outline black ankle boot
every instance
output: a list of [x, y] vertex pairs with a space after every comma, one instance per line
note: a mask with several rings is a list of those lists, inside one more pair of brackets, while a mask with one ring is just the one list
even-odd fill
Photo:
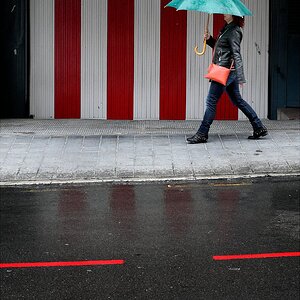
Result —
[[248, 137], [248, 139], [259, 139], [261, 137], [268, 135], [268, 132], [266, 127], [264, 126], [261, 127], [253, 131], [253, 135]]
[[207, 142], [208, 136], [201, 133], [199, 133], [197, 132], [194, 136], [187, 138], [187, 140], [190, 144], [205, 143]]

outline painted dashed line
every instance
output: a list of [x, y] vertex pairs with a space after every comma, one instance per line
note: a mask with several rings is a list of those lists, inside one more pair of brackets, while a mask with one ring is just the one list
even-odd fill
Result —
[[260, 259], [273, 258], [292, 257], [296, 257], [300, 256], [300, 252], [283, 252], [279, 253], [265, 253], [253, 254], [249, 254], [229, 255], [221, 255], [213, 256], [213, 260], [221, 261], [222, 260], [233, 260], [252, 259]]
[[30, 262], [8, 263], [0, 263], [0, 269], [9, 268], [26, 268], [47, 267], [69, 267], [88, 266], [109, 265], [122, 265], [126, 262], [123, 260], [91, 260], [87, 261], [69, 261], [47, 262]]

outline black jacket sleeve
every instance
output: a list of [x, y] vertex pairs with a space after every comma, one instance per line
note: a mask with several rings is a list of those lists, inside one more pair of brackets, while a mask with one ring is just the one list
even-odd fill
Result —
[[216, 42], [216, 38], [215, 40], [211, 35], [210, 38], [206, 41], [207, 45], [208, 45], [212, 48], [214, 48]]
[[229, 44], [233, 55], [235, 70], [236, 68], [237, 79], [239, 83], [244, 83], [246, 82], [244, 74], [242, 57], [241, 56], [240, 50], [240, 46], [242, 38], [242, 33], [240, 29], [238, 30], [233, 30], [229, 39], [228, 38]]

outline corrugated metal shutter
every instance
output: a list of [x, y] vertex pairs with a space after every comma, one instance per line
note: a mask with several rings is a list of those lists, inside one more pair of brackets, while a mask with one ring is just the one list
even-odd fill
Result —
[[82, 53], [81, 58], [81, 118], [86, 119], [106, 119], [107, 103], [106, 99], [107, 97], [107, 0], [82, 0], [82, 21], [81, 44]]
[[30, 0], [30, 114], [34, 116], [35, 118], [48, 119], [54, 118], [54, 0], [46, 0], [42, 1], [38, 0]]
[[[253, 16], [245, 18], [246, 23], [244, 31], [244, 38], [242, 44], [242, 54], [244, 65], [244, 69], [247, 82], [241, 91], [243, 97], [253, 108], [256, 111], [260, 118], [267, 118], [268, 110], [268, 67], [269, 63], [268, 59], [269, 43], [269, 0], [245, 0], [244, 2], [250, 9], [253, 13]], [[246, 117], [239, 110], [239, 119], [246, 119]]]
[[[209, 81], [203, 78], [211, 61], [212, 52], [210, 47], [208, 45], [205, 55], [200, 57], [195, 55], [194, 48], [197, 44], [200, 51], [202, 51], [203, 43], [203, 37], [205, 25], [207, 18], [207, 14], [195, 12], [188, 12], [187, 37], [187, 81], [186, 94], [187, 100], [186, 119], [199, 119], [203, 117], [205, 108], [205, 103], [209, 86]], [[211, 18], [209, 31], [212, 32], [212, 18]]]
[[[201, 119], [204, 113], [206, 96], [208, 92], [209, 82], [203, 78], [211, 59], [211, 50], [209, 47], [205, 56], [199, 58], [192, 52], [196, 43], [201, 49], [206, 14], [188, 11], [186, 20], [179, 17], [180, 12], [162, 6], [168, 1], [152, 0], [122, 0], [129, 13], [120, 12], [120, 18], [116, 11], [107, 12], [110, 4], [112, 9], [120, 6], [120, 1], [96, 0], [81, 0], [81, 27], [75, 37], [80, 39], [81, 54], [79, 63], [80, 79], [76, 88], [80, 94], [75, 106], [80, 107], [80, 118], [107, 118], [107, 107], [110, 107], [111, 118], [146, 119], [172, 118]], [[30, 112], [37, 118], [54, 118], [54, 92], [62, 82], [60, 79], [54, 87], [54, 0], [30, 0], [31, 33]], [[254, 17], [247, 17], [242, 51], [247, 82], [242, 91], [243, 96], [263, 119], [267, 117], [268, 95], [268, 55], [269, 23], [269, 0], [245, 0], [245, 4], [253, 11]], [[171, 45], [168, 40], [172, 34], [173, 50], [170, 54], [166, 48]], [[178, 60], [182, 53], [186, 53], [185, 58], [180, 58], [182, 64], [178, 67]], [[175, 33], [178, 27], [186, 23], [186, 27]], [[179, 19], [170, 27], [168, 21]], [[69, 108], [75, 104], [72, 96]], [[239, 119], [246, 118], [239, 112]], [[60, 101], [69, 101], [63, 96]], [[74, 55], [71, 50], [67, 55]], [[167, 9], [170, 14], [165, 15]], [[213, 21], [210, 25], [212, 31]], [[163, 21], [162, 16], [167, 19]]]
[[81, 0], [55, 0], [55, 43], [54, 47], [55, 51], [55, 118], [80, 118], [81, 105], [80, 101], [81, 89], [81, 10]]
[[159, 119], [159, 78], [160, 56], [160, 0], [135, 0], [135, 21], [134, 66], [134, 119], [141, 120], [154, 120]]
[[[268, 0], [247, 0], [243, 2], [250, 8], [253, 13], [253, 17], [246, 17], [246, 25], [244, 31], [244, 37], [241, 48], [244, 65], [244, 69], [247, 82], [241, 90], [242, 96], [255, 110], [261, 118], [267, 118], [268, 108], [268, 52], [269, 30], [269, 4]], [[202, 119], [204, 114], [206, 97], [208, 92], [209, 83], [202, 78], [211, 59], [211, 49], [208, 47], [206, 55], [199, 58], [194, 55], [193, 51], [195, 35], [198, 36], [198, 41], [203, 36], [204, 28], [204, 21], [207, 18], [205, 14], [189, 12], [188, 17], [187, 65], [187, 108], [186, 119]], [[239, 119], [246, 119], [243, 113], [239, 110]], [[211, 25], [210, 32], [212, 32], [212, 20], [209, 25]], [[201, 75], [199, 78], [199, 72]]]
[[[231, 102], [229, 97], [227, 93], [223, 93], [219, 100], [216, 111], [215, 120], [237, 120], [238, 118], [238, 108]], [[213, 37], [217, 37], [224, 26], [225, 22], [224, 19], [224, 15], [219, 14], [215, 14], [214, 16], [213, 14]]]
[[187, 11], [174, 11], [174, 9], [163, 7], [170, 1], [166, 0], [162, 0], [161, 5], [160, 58], [160, 119], [167, 120], [184, 120], [186, 115], [186, 52], [187, 30]]
[[110, 119], [122, 119], [129, 120], [133, 119], [133, 93], [134, 71], [134, 0], [108, 0], [108, 36], [107, 53], [108, 57], [107, 72], [107, 117]]

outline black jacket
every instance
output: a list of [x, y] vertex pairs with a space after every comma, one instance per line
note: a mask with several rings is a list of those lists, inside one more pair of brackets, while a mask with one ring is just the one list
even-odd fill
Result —
[[232, 22], [224, 27], [221, 31], [217, 39], [210, 37], [207, 41], [208, 45], [213, 48], [215, 47], [214, 52], [213, 63], [222, 66], [229, 68], [231, 65], [233, 59], [234, 61], [234, 68], [236, 72], [237, 76], [237, 81], [240, 83], [245, 83], [246, 81], [244, 75], [242, 58], [240, 52], [240, 45], [242, 40], [243, 34], [242, 30], [239, 26]]

